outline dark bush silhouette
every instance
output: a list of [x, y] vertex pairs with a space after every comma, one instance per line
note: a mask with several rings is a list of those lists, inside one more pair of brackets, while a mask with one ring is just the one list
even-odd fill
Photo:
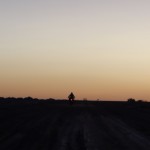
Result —
[[135, 103], [136, 102], [135, 99], [131, 98], [130, 98], [126, 101], [130, 103]]
[[137, 100], [138, 104], [139, 103], [145, 102], [142, 100]]
[[31, 97], [26, 97], [23, 99], [28, 100], [33, 100], [33, 98]]

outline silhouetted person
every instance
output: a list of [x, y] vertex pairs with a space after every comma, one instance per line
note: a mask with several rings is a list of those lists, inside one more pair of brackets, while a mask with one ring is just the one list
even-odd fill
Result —
[[72, 91], [68, 97], [70, 103], [74, 103], [73, 102], [75, 98], [74, 93], [73, 95]]

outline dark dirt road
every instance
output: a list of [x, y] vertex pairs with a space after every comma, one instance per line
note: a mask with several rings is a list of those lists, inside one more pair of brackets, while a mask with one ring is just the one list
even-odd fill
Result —
[[150, 108], [149, 104], [145, 104], [141, 106], [141, 104], [137, 104], [131, 105], [126, 103], [96, 102], [77, 102], [73, 105], [69, 105], [65, 100], [64, 102], [57, 101], [55, 102], [45, 102], [33, 105], [34, 104], [0, 104], [0, 150], [150, 150], [150, 133], [149, 129], [150, 125]]

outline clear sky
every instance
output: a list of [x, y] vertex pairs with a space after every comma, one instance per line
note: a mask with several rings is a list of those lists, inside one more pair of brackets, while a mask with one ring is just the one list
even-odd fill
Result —
[[5, 97], [9, 96], [20, 97], [30, 96], [40, 98], [66, 98], [71, 91], [73, 91], [77, 99], [81, 99], [85, 98], [90, 99], [121, 100], [125, 100], [130, 97], [138, 99], [150, 100], [150, 0], [1, 0], [0, 3], [0, 95]]

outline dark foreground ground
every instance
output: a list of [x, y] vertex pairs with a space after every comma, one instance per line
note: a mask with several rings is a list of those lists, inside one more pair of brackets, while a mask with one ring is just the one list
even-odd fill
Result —
[[0, 104], [0, 150], [150, 150], [150, 103], [138, 103], [116, 102], [77, 102], [73, 105], [69, 105], [67, 101], [53, 101], [45, 102], [47, 101], [34, 104], [33, 103], [23, 104], [4, 103]]

